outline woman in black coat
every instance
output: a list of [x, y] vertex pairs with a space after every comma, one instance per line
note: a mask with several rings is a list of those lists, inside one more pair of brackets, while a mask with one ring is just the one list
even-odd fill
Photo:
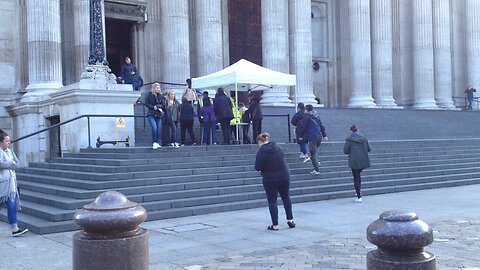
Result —
[[263, 179], [263, 184], [267, 197], [272, 223], [267, 229], [275, 231], [279, 230], [278, 219], [277, 194], [279, 193], [282, 199], [286, 215], [287, 224], [290, 228], [294, 228], [295, 224], [293, 220], [292, 205], [289, 194], [290, 178], [290, 174], [285, 161], [283, 149], [274, 142], [269, 142], [269, 134], [263, 131], [256, 139], [257, 143], [260, 147], [256, 157], [255, 165], [255, 169], [261, 172]]

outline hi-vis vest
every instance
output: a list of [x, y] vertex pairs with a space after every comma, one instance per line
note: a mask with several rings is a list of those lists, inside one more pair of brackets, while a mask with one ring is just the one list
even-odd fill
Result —
[[231, 121], [230, 123], [232, 124], [236, 124], [241, 123], [242, 113], [238, 110], [236, 106], [235, 101], [231, 96], [230, 99], [230, 100], [232, 104], [232, 110], [234, 117]]

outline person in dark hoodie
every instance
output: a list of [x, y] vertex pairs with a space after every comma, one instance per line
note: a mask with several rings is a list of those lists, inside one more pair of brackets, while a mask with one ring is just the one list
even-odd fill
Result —
[[[294, 115], [291, 120], [291, 124], [296, 127], [302, 124], [302, 121], [304, 121], [305, 113], [305, 107], [304, 103], [299, 103], [297, 106], [297, 111]], [[303, 164], [311, 160], [307, 153], [307, 142], [306, 140], [302, 138], [302, 140], [299, 139], [298, 132], [297, 128], [295, 128], [296, 139], [298, 144], [299, 144], [300, 150], [301, 153], [300, 158], [304, 158]]]
[[196, 145], [195, 135], [193, 131], [194, 115], [195, 117], [194, 110], [192, 105], [192, 101], [188, 101], [186, 97], [185, 96], [182, 98], [182, 102], [180, 108], [180, 114], [181, 136], [181, 146], [184, 146], [185, 142], [186, 132], [187, 130], [189, 134], [192, 141], [192, 145]]
[[304, 140], [308, 141], [308, 145], [310, 158], [314, 169], [311, 173], [313, 175], [320, 175], [319, 169], [320, 165], [317, 155], [317, 151], [320, 146], [322, 140], [328, 140], [325, 129], [322, 123], [318, 114], [313, 110], [313, 106], [309, 104], [305, 106], [306, 110], [305, 116], [303, 121], [297, 127], [298, 131], [297, 135], [300, 140]]
[[295, 224], [293, 220], [292, 205], [289, 194], [290, 180], [290, 174], [284, 158], [284, 153], [281, 147], [275, 143], [269, 141], [269, 133], [263, 132], [257, 136], [256, 141], [260, 148], [256, 155], [255, 166], [255, 170], [260, 171], [263, 178], [262, 182], [266, 193], [269, 206], [269, 210], [272, 222], [272, 225], [268, 226], [267, 229], [275, 231], [279, 230], [278, 218], [277, 195], [279, 193], [282, 199], [287, 221], [288, 228], [294, 228]]
[[249, 93], [248, 96], [249, 102], [249, 106], [247, 111], [246, 111], [250, 116], [250, 117], [252, 124], [252, 138], [255, 139], [262, 131], [262, 124], [263, 116], [262, 109], [260, 104], [260, 100], [257, 96], [252, 93]]
[[344, 153], [348, 155], [348, 162], [351, 169], [354, 181], [354, 186], [356, 193], [357, 197], [354, 202], [362, 203], [363, 201], [361, 195], [361, 175], [362, 170], [370, 167], [370, 161], [368, 152], [370, 152], [371, 148], [368, 141], [366, 137], [358, 132], [358, 128], [354, 123], [350, 128], [352, 133], [345, 141], [344, 149]]
[[224, 140], [223, 144], [231, 144], [231, 140], [230, 135], [231, 135], [230, 128], [230, 122], [234, 117], [232, 110], [232, 104], [229, 97], [225, 93], [223, 88], [218, 88], [213, 105], [213, 109], [217, 120], [220, 124]]

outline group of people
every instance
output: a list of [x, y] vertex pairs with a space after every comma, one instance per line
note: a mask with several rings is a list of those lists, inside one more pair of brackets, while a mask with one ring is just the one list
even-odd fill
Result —
[[[270, 142], [270, 135], [264, 132], [256, 137], [257, 144], [260, 148], [257, 153], [255, 164], [255, 169], [261, 173], [263, 179], [262, 183], [266, 194], [272, 225], [267, 226], [267, 230], [278, 231], [279, 229], [277, 198], [279, 193], [282, 200], [286, 218], [286, 223], [289, 228], [295, 228], [296, 224], [293, 220], [293, 216], [292, 205], [290, 197], [290, 184], [291, 182], [289, 170], [285, 161], [284, 152], [282, 148], [274, 142]], [[316, 153], [321, 141], [328, 139], [326, 135], [325, 130], [317, 113], [313, 109], [313, 105], [298, 104], [298, 111], [292, 119], [292, 122], [296, 127], [297, 142], [299, 143], [304, 162], [311, 160], [314, 168], [311, 174], [316, 175], [320, 174]], [[367, 138], [359, 132], [357, 125], [353, 124], [350, 128], [351, 134], [346, 138], [343, 150], [344, 154], [348, 154], [348, 163], [351, 168], [356, 196], [355, 202], [362, 203], [363, 201], [361, 194], [361, 172], [370, 166], [369, 152], [371, 148]], [[308, 143], [309, 151], [307, 154], [306, 145]]]
[[[175, 92], [169, 91], [166, 96], [163, 96], [160, 83], [154, 83], [151, 90], [146, 94], [144, 105], [148, 108], [147, 117], [152, 130], [152, 149], [158, 149], [162, 145], [160, 141], [162, 137], [163, 145], [169, 145], [177, 148], [181, 145], [185, 145], [186, 133], [187, 131], [194, 145], [196, 140], [193, 126], [195, 117], [199, 117], [198, 118], [203, 127], [201, 143], [205, 145], [208, 144], [217, 144], [216, 128], [219, 123], [223, 138], [223, 144], [232, 144], [232, 133], [235, 134], [236, 126], [242, 124], [243, 143], [251, 143], [249, 135], [249, 127], [251, 122], [252, 124], [254, 138], [260, 133], [263, 116], [259, 100], [251, 92], [248, 96], [250, 101], [248, 110], [243, 103], [240, 103], [240, 108], [236, 108], [235, 100], [231, 97], [227, 96], [223, 88], [218, 88], [214, 99], [210, 98], [208, 92], [204, 91], [200, 99], [195, 91], [191, 87], [191, 80], [187, 78], [184, 92], [183, 90], [181, 105], [176, 99]], [[180, 144], [176, 143], [178, 124], [180, 122], [181, 129]], [[168, 138], [163, 137], [162, 131], [163, 127], [168, 128]]]

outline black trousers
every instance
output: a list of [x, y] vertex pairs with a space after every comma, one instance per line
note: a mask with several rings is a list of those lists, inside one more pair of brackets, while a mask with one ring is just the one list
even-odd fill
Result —
[[257, 139], [257, 136], [261, 133], [262, 129], [262, 120], [260, 119], [252, 119], [252, 135], [253, 135], [252, 139], [255, 143]]
[[187, 130], [192, 141], [192, 143], [195, 143], [195, 135], [193, 131], [193, 125], [194, 121], [192, 120], [180, 120], [181, 128], [181, 144], [184, 144], [185, 142], [186, 132]]
[[273, 226], [274, 225], [278, 225], [278, 215], [277, 198], [278, 192], [282, 200], [286, 215], [287, 220], [293, 220], [292, 208], [292, 204], [290, 198], [289, 191], [290, 181], [263, 181], [264, 190], [265, 190], [269, 207], [269, 210]]
[[361, 198], [361, 175], [360, 175], [363, 170], [364, 169], [351, 169], [354, 181], [354, 187], [356, 192], [357, 198]]

